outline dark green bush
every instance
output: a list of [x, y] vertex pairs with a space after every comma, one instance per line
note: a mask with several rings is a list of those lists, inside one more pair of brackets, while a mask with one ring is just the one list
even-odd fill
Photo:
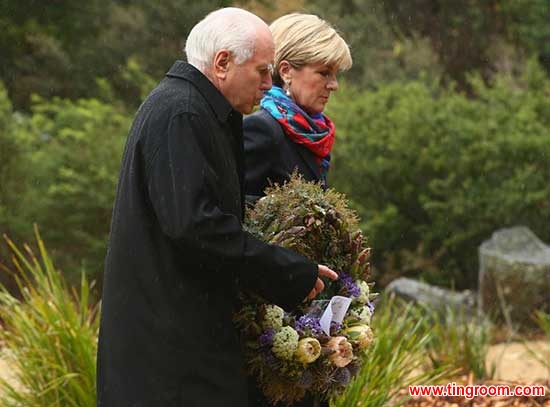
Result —
[[418, 275], [434, 283], [453, 285], [458, 288], [473, 287], [477, 284], [477, 246], [497, 228], [518, 224], [529, 226], [542, 240], [550, 241], [550, 142], [550, 79], [534, 64], [529, 64], [520, 79], [499, 77], [491, 88], [475, 77], [471, 78], [475, 98], [421, 82], [397, 83], [382, 87], [375, 92], [360, 92], [345, 86], [331, 103], [329, 113], [338, 127], [330, 184], [350, 197], [372, 242], [375, 266], [381, 275], [374, 278], [383, 283], [399, 274]]
[[73, 101], [58, 99], [46, 100], [36, 97], [32, 109], [32, 115], [20, 118], [12, 130], [17, 149], [17, 165], [20, 170], [16, 179], [12, 182], [18, 189], [0, 213], [0, 226], [5, 225], [0, 232], [10, 231], [10, 235], [30, 241], [33, 223], [38, 223], [45, 232], [43, 236], [57, 248], [52, 254], [63, 270], [84, 265], [87, 271], [95, 273], [102, 269], [121, 155], [131, 118], [125, 111], [116, 105], [106, 104], [94, 99]]

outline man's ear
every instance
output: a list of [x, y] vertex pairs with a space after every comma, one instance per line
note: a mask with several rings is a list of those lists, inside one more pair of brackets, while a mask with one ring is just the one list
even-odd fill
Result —
[[222, 49], [215, 54], [213, 65], [213, 72], [216, 77], [220, 79], [225, 79], [229, 66], [231, 62], [231, 54], [228, 50]]
[[284, 60], [283, 60], [279, 62], [278, 69], [279, 77], [284, 81], [291, 80], [291, 72], [292, 67], [288, 61]]

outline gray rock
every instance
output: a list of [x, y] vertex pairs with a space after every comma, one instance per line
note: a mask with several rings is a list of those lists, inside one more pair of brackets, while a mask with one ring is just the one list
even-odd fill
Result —
[[434, 311], [444, 315], [450, 310], [457, 315], [464, 315], [471, 318], [475, 313], [475, 296], [471, 291], [467, 290], [461, 292], [457, 292], [438, 287], [412, 279], [406, 278], [398, 278], [390, 283], [385, 290], [408, 301], [412, 301], [421, 304]]
[[550, 313], [550, 247], [546, 245], [531, 231], [525, 227], [519, 226], [496, 231], [489, 240], [485, 241], [479, 248], [480, 269], [479, 276], [479, 306], [481, 311], [487, 314], [497, 322], [505, 321], [512, 326], [521, 328], [535, 325], [533, 317], [535, 309]]

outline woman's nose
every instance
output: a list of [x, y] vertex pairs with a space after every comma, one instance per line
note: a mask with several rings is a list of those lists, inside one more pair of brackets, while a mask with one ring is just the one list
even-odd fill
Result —
[[336, 91], [338, 88], [338, 81], [336, 75], [331, 75], [327, 83], [327, 88], [332, 91]]

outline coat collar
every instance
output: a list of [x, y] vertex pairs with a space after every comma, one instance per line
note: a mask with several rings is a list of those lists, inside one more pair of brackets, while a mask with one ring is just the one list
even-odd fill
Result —
[[212, 107], [216, 115], [220, 121], [224, 122], [228, 121], [229, 117], [234, 117], [241, 114], [234, 110], [228, 101], [204, 74], [192, 65], [181, 60], [177, 60], [166, 74], [167, 77], [177, 78], [186, 80], [192, 83], [201, 93]]

